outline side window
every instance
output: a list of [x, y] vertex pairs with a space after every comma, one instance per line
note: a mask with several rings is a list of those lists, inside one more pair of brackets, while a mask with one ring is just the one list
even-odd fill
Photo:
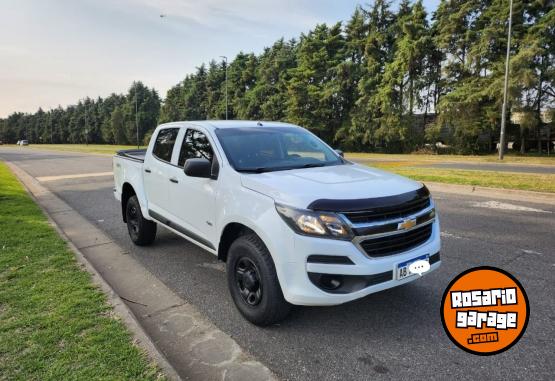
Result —
[[174, 145], [178, 134], [179, 130], [178, 128], [170, 128], [166, 129], [161, 129], [158, 134], [155, 143], [153, 150], [153, 155], [163, 161], [170, 162]]
[[212, 162], [213, 155], [213, 151], [209, 141], [205, 134], [199, 131], [192, 129], [187, 129], [183, 141], [178, 161], [178, 167], [184, 167], [185, 161], [191, 158], [205, 158]]

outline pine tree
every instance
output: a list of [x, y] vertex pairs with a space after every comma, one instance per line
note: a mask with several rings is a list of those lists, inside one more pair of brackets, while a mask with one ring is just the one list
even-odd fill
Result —
[[490, 84], [490, 74], [491, 64], [486, 61], [486, 52], [482, 51], [479, 45], [480, 38], [486, 38], [481, 32], [487, 22], [484, 16], [484, 12], [491, 1], [469, 1], [457, 0], [441, 2], [435, 16], [437, 34], [435, 40], [445, 57], [441, 86], [443, 93], [437, 109], [438, 114], [437, 123], [438, 128], [448, 126], [454, 139], [451, 143], [457, 146], [462, 153], [472, 153], [480, 150], [480, 136], [487, 131], [491, 131], [493, 124], [487, 121], [486, 107], [491, 106], [492, 100], [484, 91]]
[[394, 42], [393, 27], [395, 18], [388, 1], [384, 0], [376, 0], [370, 10], [364, 11], [367, 21], [368, 29], [364, 43], [364, 52], [361, 70], [361, 78], [358, 83], [358, 97], [351, 112], [351, 125], [343, 127], [339, 132], [337, 137], [344, 141], [346, 145], [358, 149], [372, 149], [380, 146], [380, 141], [376, 139], [375, 133], [379, 126], [378, 120], [383, 117], [381, 110], [375, 106], [375, 95], [382, 80], [386, 63], [391, 61], [393, 52]]
[[345, 42], [339, 22], [331, 27], [321, 23], [312, 31], [301, 37], [297, 53], [297, 67], [291, 69], [291, 78], [288, 84], [288, 99], [287, 120], [302, 125], [331, 142], [342, 122], [345, 99], [340, 90], [339, 85], [337, 68], [338, 64], [344, 60], [345, 48]]

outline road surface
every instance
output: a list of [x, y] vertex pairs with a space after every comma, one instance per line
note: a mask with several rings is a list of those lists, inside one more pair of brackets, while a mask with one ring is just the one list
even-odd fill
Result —
[[[287, 321], [269, 328], [258, 328], [245, 321], [236, 310], [228, 294], [223, 265], [208, 253], [161, 228], [154, 246], [141, 248], [132, 245], [120, 215], [120, 207], [112, 196], [111, 157], [0, 147], [0, 158], [13, 161], [103, 230], [176, 293], [193, 304], [208, 318], [232, 337], [246, 350], [284, 379], [299, 380], [346, 380], [415, 378], [438, 379], [552, 379], [555, 369], [553, 358], [555, 351], [555, 300], [552, 293], [555, 288], [555, 206], [504, 201], [468, 196], [434, 193], [442, 225], [442, 268], [408, 285], [376, 294], [342, 306], [326, 307], [296, 308]], [[471, 355], [454, 346], [445, 334], [441, 325], [439, 311], [442, 294], [449, 282], [463, 270], [480, 265], [496, 266], [511, 272], [521, 281], [530, 299], [531, 315], [527, 331], [517, 345], [502, 354], [486, 357]]]

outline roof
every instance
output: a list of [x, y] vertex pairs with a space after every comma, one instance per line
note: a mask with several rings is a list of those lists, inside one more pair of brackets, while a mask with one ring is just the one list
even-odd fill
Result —
[[217, 129], [230, 128], [264, 127], [299, 127], [290, 123], [267, 121], [258, 121], [236, 120], [204, 120], [202, 121], [184, 121], [172, 122], [161, 125], [162, 126], [180, 126], [193, 125], [202, 127], [213, 130]]

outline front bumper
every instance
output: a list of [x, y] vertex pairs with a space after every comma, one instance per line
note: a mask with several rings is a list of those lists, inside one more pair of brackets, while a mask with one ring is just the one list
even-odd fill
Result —
[[[280, 250], [285, 249], [294, 254], [295, 261], [286, 261], [276, 264], [276, 268], [285, 299], [292, 304], [301, 305], [335, 305], [345, 303], [373, 293], [408, 283], [420, 278], [417, 274], [400, 280], [396, 279], [397, 264], [425, 255], [431, 256], [440, 252], [440, 244], [439, 221], [437, 217], [433, 224], [432, 233], [428, 241], [415, 248], [399, 254], [377, 258], [370, 258], [358, 247], [350, 241], [343, 241], [303, 236], [294, 233], [289, 229], [281, 231], [290, 237], [284, 237], [284, 246]], [[372, 279], [367, 286], [352, 292], [336, 293], [326, 291], [314, 284], [310, 279], [310, 273], [352, 276], [370, 276], [375, 275], [375, 277], [359, 277], [363, 279]], [[307, 258], [312, 255], [347, 257], [353, 264], [308, 263]], [[441, 262], [437, 261], [431, 265], [431, 269], [422, 276], [425, 276], [439, 267]], [[382, 276], [391, 271], [391, 278]]]

